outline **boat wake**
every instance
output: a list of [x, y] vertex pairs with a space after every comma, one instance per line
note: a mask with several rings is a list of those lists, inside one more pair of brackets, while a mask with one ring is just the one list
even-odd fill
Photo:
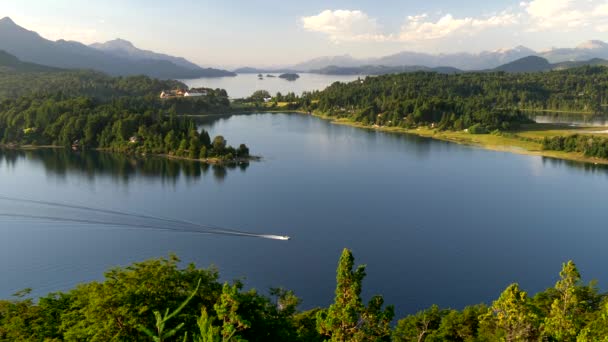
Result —
[[26, 213], [6, 212], [4, 213], [0, 212], [0, 218], [9, 219], [14, 221], [19, 220], [33, 220], [43, 222], [54, 222], [73, 223], [105, 227], [118, 227], [126, 229], [143, 229], [201, 234], [210, 234], [232, 236], [251, 237], [275, 240], [289, 241], [290, 237], [286, 236], [265, 234], [261, 234], [214, 226], [195, 223], [190, 221], [112, 210], [55, 202], [0, 196], [0, 201], [7, 201], [15, 203], [23, 203], [57, 209], [75, 210], [76, 211], [109, 216], [99, 220], [93, 219], [86, 219], [80, 218], [81, 215], [76, 216], [60, 215], [43, 215]]

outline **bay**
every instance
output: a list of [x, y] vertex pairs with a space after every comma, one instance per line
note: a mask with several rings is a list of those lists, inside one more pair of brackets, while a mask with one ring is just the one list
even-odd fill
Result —
[[61, 216], [93, 221], [109, 221], [104, 225], [4, 217], [0, 217], [0, 297], [6, 298], [19, 289], [31, 287], [36, 295], [71, 288], [80, 282], [98, 280], [109, 267], [176, 253], [185, 262], [194, 262], [200, 266], [217, 265], [224, 280], [244, 277], [246, 285], [263, 291], [280, 286], [294, 290], [304, 301], [304, 309], [329, 304], [333, 299], [337, 261], [342, 248], [352, 248], [357, 262], [368, 265], [363, 295], [383, 294], [387, 303], [396, 305], [399, 316], [436, 304], [457, 308], [481, 302], [491, 303], [511, 282], [516, 282], [532, 294], [555, 284], [563, 261], [575, 260], [585, 280], [597, 279], [603, 290], [608, 282], [605, 266], [608, 214], [604, 205], [608, 184], [606, 167], [479, 149], [407, 135], [385, 133], [338, 125], [305, 114], [259, 114], [207, 118], [199, 123], [213, 135], [223, 134], [230, 144], [246, 143], [263, 161], [228, 168], [154, 158], [141, 159], [125, 156], [89, 152], [80, 154], [62, 150], [0, 151], [0, 196], [82, 206], [171, 218], [260, 234], [288, 235], [291, 241], [117, 226], [125, 220], [144, 226], [144, 218], [109, 218], [105, 213], [0, 199], [0, 213], [21, 213], [32, 216]]

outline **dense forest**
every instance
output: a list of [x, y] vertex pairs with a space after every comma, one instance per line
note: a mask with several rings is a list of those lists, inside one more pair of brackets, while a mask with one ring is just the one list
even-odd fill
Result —
[[207, 342], [230, 341], [448, 341], [608, 341], [608, 301], [605, 294], [599, 293], [595, 283], [584, 284], [573, 261], [565, 262], [556, 285], [531, 297], [516, 284], [509, 285], [491, 305], [480, 304], [467, 307], [462, 310], [444, 309], [434, 306], [394, 322], [394, 307], [385, 305], [382, 296], [374, 296], [365, 304], [361, 297], [365, 266], [356, 266], [352, 252], [345, 248], [338, 263], [334, 301], [329, 307], [300, 311], [301, 300], [291, 291], [279, 288], [270, 289], [268, 296], [253, 290], [245, 290], [241, 281], [220, 283], [218, 269], [198, 269], [193, 264], [181, 268], [177, 257], [155, 259], [108, 271], [104, 281], [82, 284], [69, 291], [52, 293], [35, 301], [29, 297], [30, 289], [18, 292], [10, 300], [0, 300], [0, 341], [203, 341]]
[[608, 159], [608, 139], [606, 138], [587, 135], [575, 134], [567, 136], [545, 137], [542, 142], [543, 149], [548, 150], [571, 152], [578, 152], [588, 157], [593, 157], [605, 159]]
[[237, 157], [247, 158], [250, 150], [243, 144], [238, 149], [228, 146], [225, 139], [221, 136], [215, 137], [212, 141], [205, 130], [199, 132], [193, 119], [179, 117], [173, 107], [167, 112], [161, 106], [157, 107], [144, 98], [132, 98], [124, 97], [106, 102], [84, 97], [66, 97], [58, 95], [53, 97], [41, 98], [37, 96], [21, 97], [15, 100], [7, 100], [0, 103], [0, 142], [7, 144], [48, 145], [71, 147], [80, 149], [95, 148], [119, 152], [166, 154], [193, 159], [219, 158], [230, 159]]
[[552, 110], [602, 113], [607, 112], [608, 68], [599, 66], [587, 66], [572, 69], [539, 73], [510, 74], [506, 72], [449, 74], [421, 72], [370, 77], [349, 83], [335, 83], [324, 90], [306, 93], [298, 101], [300, 108], [306, 111], [315, 111], [331, 117], [344, 118], [367, 125], [390, 126], [409, 128], [425, 125], [432, 125], [438, 129], [453, 130], [463, 130], [479, 124], [481, 131], [508, 130], [529, 119], [524, 111]]
[[194, 98], [181, 98], [159, 99], [160, 91], [179, 88], [187, 89], [186, 85], [176, 81], [162, 81], [143, 76], [125, 77], [110, 77], [100, 73], [84, 71], [20, 72], [8, 70], [1, 73], [0, 84], [0, 143], [7, 145], [49, 145], [71, 147], [82, 149], [93, 148], [119, 152], [163, 154], [192, 159], [222, 159], [247, 158], [250, 152], [245, 144], [237, 148], [230, 147], [221, 135], [212, 140], [205, 131], [199, 132], [193, 120], [185, 118], [183, 114], [198, 114], [228, 110], [230, 105], [226, 91], [221, 89], [205, 89], [207, 95]]

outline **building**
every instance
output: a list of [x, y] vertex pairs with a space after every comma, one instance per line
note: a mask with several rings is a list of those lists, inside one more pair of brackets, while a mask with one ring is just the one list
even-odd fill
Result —
[[207, 90], [203, 89], [201, 90], [193, 89], [189, 90], [175, 89], [177, 90], [162, 91], [160, 95], [161, 100], [162, 99], [166, 99], [180, 97], [188, 97], [207, 96]]
[[197, 90], [191, 89], [193, 90], [187, 91], [184, 93], [184, 97], [192, 97], [203, 96], [207, 96], [207, 91], [205, 90]]

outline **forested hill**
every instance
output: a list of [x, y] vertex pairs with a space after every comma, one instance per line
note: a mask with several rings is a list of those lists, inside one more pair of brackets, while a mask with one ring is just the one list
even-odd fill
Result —
[[46, 72], [59, 71], [62, 69], [39, 65], [39, 64], [23, 62], [16, 57], [6, 52], [7, 51], [0, 50], [0, 71], [26, 72]]
[[152, 96], [157, 97], [164, 90], [179, 88], [185, 89], [186, 85], [180, 82], [171, 80], [159, 80], [144, 76], [118, 77], [111, 77], [105, 74], [90, 70], [69, 70], [50, 67], [21, 61], [17, 57], [0, 50], [0, 100], [16, 98], [25, 95], [35, 94], [41, 96], [60, 93], [69, 96], [87, 96], [102, 99], [107, 99], [128, 96], [132, 97], [141, 96]]
[[520, 110], [560, 110], [602, 113], [607, 111], [608, 67], [586, 66], [566, 70], [537, 73], [508, 74], [503, 72], [485, 73], [470, 73], [449, 75], [423, 72], [369, 77], [346, 84], [335, 83], [324, 90], [306, 94], [301, 100], [301, 108], [310, 111], [317, 111], [329, 116], [348, 119], [368, 125], [391, 126], [411, 128], [421, 124], [434, 124], [441, 129], [465, 129], [478, 124], [490, 129], [507, 128], [511, 125], [527, 120]]
[[162, 90], [187, 89], [186, 85], [177, 81], [162, 81], [145, 76], [113, 77], [94, 71], [72, 71], [42, 67], [22, 62], [10, 55], [0, 55], [0, 146], [49, 145], [80, 149], [94, 148], [127, 153], [146, 154], [150, 153], [190, 159], [232, 161], [236, 158], [247, 159], [250, 151], [244, 144], [234, 149], [220, 135], [212, 140], [205, 131], [199, 131], [192, 120], [180, 116], [184, 114], [200, 114], [223, 112], [230, 108], [228, 95], [224, 89], [205, 89], [206, 97], [159, 99]]

